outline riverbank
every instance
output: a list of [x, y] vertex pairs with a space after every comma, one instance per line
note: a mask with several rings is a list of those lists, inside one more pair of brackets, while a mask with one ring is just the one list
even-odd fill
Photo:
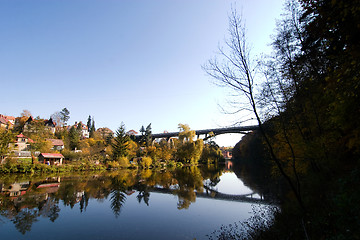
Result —
[[[248, 174], [248, 179], [243, 179], [244, 183], [251, 182], [256, 185], [260, 185], [256, 181], [257, 177], [267, 175], [270, 183], [268, 189], [274, 188], [279, 190], [279, 180], [283, 185], [282, 190], [276, 194], [280, 200], [279, 211], [271, 211], [274, 217], [270, 224], [259, 224], [259, 221], [253, 219], [248, 222], [253, 229], [250, 235], [252, 239], [360, 239], [360, 209], [358, 204], [360, 201], [360, 194], [357, 190], [360, 179], [360, 169], [356, 157], [354, 156], [345, 160], [337, 161], [335, 165], [334, 156], [329, 156], [328, 165], [322, 167], [320, 171], [314, 171], [310, 169], [302, 173], [299, 177], [301, 198], [303, 202], [304, 208], [301, 208], [294, 194], [291, 190], [288, 184], [284, 181], [284, 177], [278, 174], [274, 170], [274, 162], [269, 156], [261, 138], [261, 134], [255, 132], [244, 137], [243, 140], [236, 145], [234, 155], [239, 158], [236, 162], [237, 167]], [[223, 235], [230, 236], [236, 236], [238, 229], [224, 228]], [[262, 212], [263, 216], [270, 212]]]

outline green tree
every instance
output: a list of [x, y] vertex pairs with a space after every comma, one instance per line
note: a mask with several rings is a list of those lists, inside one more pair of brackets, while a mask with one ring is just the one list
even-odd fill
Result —
[[61, 119], [64, 125], [66, 125], [66, 124], [70, 117], [70, 111], [66, 108], [64, 108], [60, 111]]
[[140, 130], [139, 130], [141, 133], [141, 135], [144, 135], [145, 131], [145, 129], [143, 125], [142, 126]]
[[125, 125], [122, 123], [115, 133], [115, 137], [113, 139], [111, 144], [113, 151], [112, 150], [113, 155], [113, 159], [116, 160], [121, 157], [126, 157], [128, 154], [128, 146], [130, 139], [130, 137], [126, 134], [125, 129]]
[[146, 146], [150, 146], [152, 143], [152, 132], [151, 123], [146, 127], [145, 134], [145, 138]]
[[89, 131], [90, 131], [92, 124], [92, 119], [90, 115], [88, 117], [86, 126], [87, 126]]
[[89, 130], [90, 132], [90, 137], [93, 138], [95, 134], [96, 128], [95, 127], [95, 123], [94, 119], [92, 119], [91, 126]]
[[79, 147], [80, 139], [80, 134], [78, 130], [73, 126], [72, 126], [69, 131], [68, 137], [69, 139], [69, 144], [71, 149], [74, 149]]

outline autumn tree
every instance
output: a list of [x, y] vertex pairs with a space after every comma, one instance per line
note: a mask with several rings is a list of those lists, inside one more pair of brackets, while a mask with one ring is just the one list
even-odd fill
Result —
[[179, 124], [179, 130], [180, 128], [179, 136], [179, 140], [177, 145], [176, 158], [180, 161], [189, 164], [193, 165], [197, 165], [202, 153], [204, 144], [202, 139], [199, 139], [195, 141], [193, 139], [195, 136], [195, 131], [189, 129], [191, 128], [186, 124]]
[[10, 149], [9, 147], [9, 143], [12, 142], [13, 138], [14, 138], [14, 134], [9, 130], [7, 130], [0, 128], [0, 160], [2, 160], [5, 156], [5, 155], [9, 153]]

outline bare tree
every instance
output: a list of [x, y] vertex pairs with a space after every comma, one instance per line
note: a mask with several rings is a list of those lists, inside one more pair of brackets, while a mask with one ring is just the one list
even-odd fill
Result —
[[[305, 209], [301, 198], [300, 189], [297, 182], [294, 183], [290, 176], [285, 171], [280, 161], [277, 157], [270, 139], [265, 130], [262, 119], [261, 119], [255, 98], [256, 86], [255, 80], [259, 83], [261, 79], [255, 79], [259, 64], [251, 59], [250, 50], [247, 44], [246, 35], [246, 29], [239, 14], [234, 9], [229, 17], [229, 37], [225, 42], [225, 49], [220, 47], [218, 57], [209, 61], [203, 68], [209, 75], [215, 79], [215, 83], [221, 86], [227, 87], [234, 91], [234, 94], [239, 97], [240, 110], [251, 111], [259, 126], [259, 128], [269, 149], [270, 154], [283, 177], [285, 178], [294, 194], [301, 208]], [[279, 105], [274, 107], [278, 109]]]

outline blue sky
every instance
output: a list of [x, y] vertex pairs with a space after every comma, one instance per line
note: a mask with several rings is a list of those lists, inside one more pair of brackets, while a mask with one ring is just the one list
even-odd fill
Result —
[[[187, 123], [193, 129], [204, 129], [222, 127], [232, 124], [235, 117], [222, 114], [217, 105], [226, 105], [227, 91], [212, 84], [211, 79], [200, 67], [216, 54], [218, 46], [222, 44], [227, 35], [228, 17], [232, 6], [242, 11], [248, 30], [248, 38], [255, 54], [270, 50], [268, 46], [275, 25], [275, 18], [279, 19], [284, 1], [254, 0], [233, 1], [221, 0], [140, 0], [52, 0], [0, 0], [0, 75], [2, 100], [0, 104], [0, 113], [17, 117], [25, 108], [34, 115], [46, 118], [65, 107], [70, 111], [70, 123], [77, 121], [86, 122], [88, 115], [94, 116], [96, 127], [108, 127], [115, 131], [123, 121], [127, 130], [133, 129], [138, 131], [142, 125], [146, 126], [152, 122], [152, 132], [177, 131], [178, 123]], [[220, 145], [233, 145], [242, 137], [235, 134], [224, 137], [216, 137]]]

